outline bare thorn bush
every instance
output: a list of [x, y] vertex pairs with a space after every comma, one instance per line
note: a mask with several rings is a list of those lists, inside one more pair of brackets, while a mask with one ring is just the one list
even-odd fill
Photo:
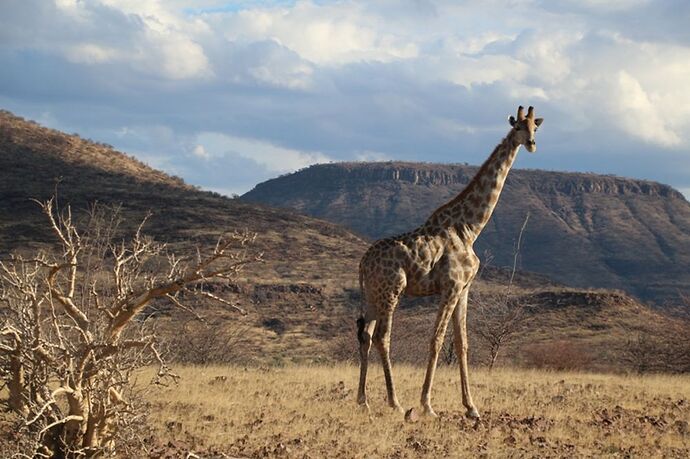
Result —
[[223, 323], [209, 323], [191, 319], [180, 326], [180, 332], [168, 340], [166, 357], [170, 360], [177, 363], [199, 365], [222, 364], [243, 364], [250, 358], [246, 351], [252, 347], [252, 338], [254, 334], [251, 327], [247, 325], [237, 325], [229, 326]]
[[531, 305], [525, 303], [524, 299], [514, 295], [508, 290], [503, 292], [485, 293], [474, 295], [473, 302], [477, 317], [474, 321], [474, 333], [487, 355], [487, 364], [490, 370], [494, 367], [501, 352], [515, 340], [525, 329], [529, 316], [528, 312]]
[[592, 358], [590, 352], [580, 344], [570, 341], [562, 340], [531, 345], [525, 350], [525, 362], [528, 367], [561, 371], [569, 371], [580, 370], [587, 367], [591, 362]]
[[648, 323], [642, 330], [628, 330], [629, 336], [624, 348], [624, 359], [628, 367], [639, 373], [690, 373], [690, 317], [686, 316], [690, 302], [687, 297], [681, 296], [681, 300], [685, 302], [686, 306], [677, 311], [666, 311], [672, 319], [660, 323]]
[[[196, 257], [179, 257], [143, 233], [144, 219], [128, 240], [119, 238], [122, 217], [119, 209], [94, 205], [82, 221], [77, 222], [69, 207], [60, 211], [52, 199], [39, 204], [58, 243], [55, 250], [40, 252], [33, 256], [12, 255], [0, 263], [0, 294], [2, 327], [0, 331], [0, 376], [6, 388], [0, 401], [17, 421], [19, 435], [18, 452], [29, 457], [92, 457], [123, 450], [131, 445], [146, 414], [133, 389], [133, 373], [144, 366], [156, 365], [158, 369], [152, 382], [164, 384], [176, 378], [159, 353], [159, 341], [151, 322], [143, 317], [142, 311], [154, 300], [164, 300], [182, 308], [181, 293], [205, 294], [204, 284], [213, 279], [233, 279], [246, 264], [261, 259], [249, 254], [255, 234], [233, 232], [222, 236], [210, 254], [197, 253]], [[221, 298], [216, 298], [239, 312], [243, 311]]]
[[[513, 265], [508, 284], [501, 291], [491, 292], [479, 292], [472, 295], [471, 300], [473, 315], [471, 323], [474, 333], [481, 343], [488, 351], [488, 366], [490, 370], [494, 367], [500, 352], [522, 332], [529, 316], [528, 312], [531, 305], [526, 304], [524, 300], [514, 293], [513, 288], [523, 236], [529, 220], [529, 214], [527, 214], [520, 230], [513, 254]], [[491, 259], [488, 255], [484, 266], [490, 263]]]

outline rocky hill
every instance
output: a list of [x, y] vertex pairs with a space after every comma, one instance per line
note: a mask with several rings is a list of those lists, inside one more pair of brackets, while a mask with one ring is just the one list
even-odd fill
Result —
[[[0, 255], [15, 249], [39, 246], [52, 241], [44, 218], [33, 199], [44, 200], [56, 193], [61, 204], [71, 204], [76, 214], [95, 202], [123, 205], [122, 211], [130, 227], [137, 224], [148, 211], [154, 212], [146, 227], [147, 233], [183, 250], [192, 244], [211, 245], [222, 232], [235, 229], [246, 229], [260, 234], [254, 249], [265, 253], [266, 263], [248, 268], [248, 276], [261, 276], [262, 281], [301, 282], [326, 281], [332, 278], [340, 279], [344, 271], [356, 271], [358, 259], [366, 247], [365, 242], [340, 226], [300, 215], [292, 210], [270, 208], [227, 198], [217, 194], [198, 190], [175, 177], [170, 176], [108, 146], [40, 126], [0, 110]], [[331, 259], [337, 256], [342, 264], [334, 266]]]
[[[539, 273], [569, 286], [613, 288], [623, 289], [641, 299], [662, 303], [676, 300], [679, 290], [688, 292], [690, 286], [690, 203], [677, 191], [667, 185], [646, 181], [591, 174], [552, 172], [533, 170], [513, 170], [509, 176], [502, 196], [492, 219], [480, 237], [475, 247], [479, 255], [489, 250], [498, 266], [511, 266], [515, 241], [526, 215], [530, 215], [520, 256], [522, 269]], [[407, 231], [424, 221], [432, 211], [461, 191], [477, 171], [478, 167], [462, 165], [386, 162], [382, 163], [344, 163], [316, 165], [295, 173], [261, 183], [241, 198], [248, 202], [258, 202], [286, 208], [341, 224], [362, 235], [375, 238]]]

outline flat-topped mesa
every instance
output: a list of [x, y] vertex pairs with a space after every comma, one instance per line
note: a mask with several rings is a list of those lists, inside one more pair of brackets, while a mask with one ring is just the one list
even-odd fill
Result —
[[259, 191], [267, 185], [279, 181], [283, 182], [293, 180], [322, 183], [340, 184], [361, 182], [368, 183], [378, 183], [392, 181], [400, 181], [414, 184], [427, 185], [450, 185], [458, 183], [467, 183], [473, 174], [473, 167], [447, 164], [395, 162], [337, 162], [339, 163], [317, 164], [313, 165], [292, 174], [286, 175], [259, 184], [251, 191]]
[[[321, 182], [326, 181], [334, 185], [361, 182], [373, 183], [392, 182], [401, 182], [424, 186], [436, 186], [467, 185], [480, 167], [460, 164], [423, 163], [390, 161], [391, 162], [348, 162], [313, 165], [297, 173], [282, 177], [280, 181], [293, 177], [301, 182], [315, 180]], [[508, 187], [512, 183], [522, 183], [534, 191], [572, 195], [586, 193], [593, 193], [611, 195], [642, 195], [684, 199], [683, 195], [671, 186], [653, 181], [590, 173], [572, 172], [563, 172], [529, 169], [513, 169], [506, 182]], [[257, 185], [256, 190], [263, 188], [270, 181]]]

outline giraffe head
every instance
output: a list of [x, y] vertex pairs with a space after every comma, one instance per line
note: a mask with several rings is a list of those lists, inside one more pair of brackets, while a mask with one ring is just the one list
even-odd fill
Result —
[[509, 121], [513, 129], [511, 133], [514, 137], [515, 141], [520, 145], [524, 145], [529, 152], [535, 152], [536, 150], [535, 133], [543, 121], [543, 118], [534, 118], [534, 109], [531, 105], [526, 116], [524, 114], [524, 108], [520, 106], [517, 112], [517, 118], [510, 116]]

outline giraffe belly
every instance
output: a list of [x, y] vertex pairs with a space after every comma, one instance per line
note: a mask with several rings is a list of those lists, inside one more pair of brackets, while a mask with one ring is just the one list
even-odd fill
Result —
[[407, 273], [407, 285], [404, 293], [409, 296], [427, 296], [436, 294], [440, 292], [440, 285], [433, 270], [429, 272], [419, 272], [421, 271]]
[[478, 269], [479, 263], [478, 259], [473, 251], [465, 251], [447, 252], [429, 269], [425, 269], [413, 266], [406, 272], [407, 278], [407, 282], [405, 294], [409, 296], [425, 296], [438, 294], [451, 287], [455, 288], [459, 287], [463, 288], [473, 280]]

